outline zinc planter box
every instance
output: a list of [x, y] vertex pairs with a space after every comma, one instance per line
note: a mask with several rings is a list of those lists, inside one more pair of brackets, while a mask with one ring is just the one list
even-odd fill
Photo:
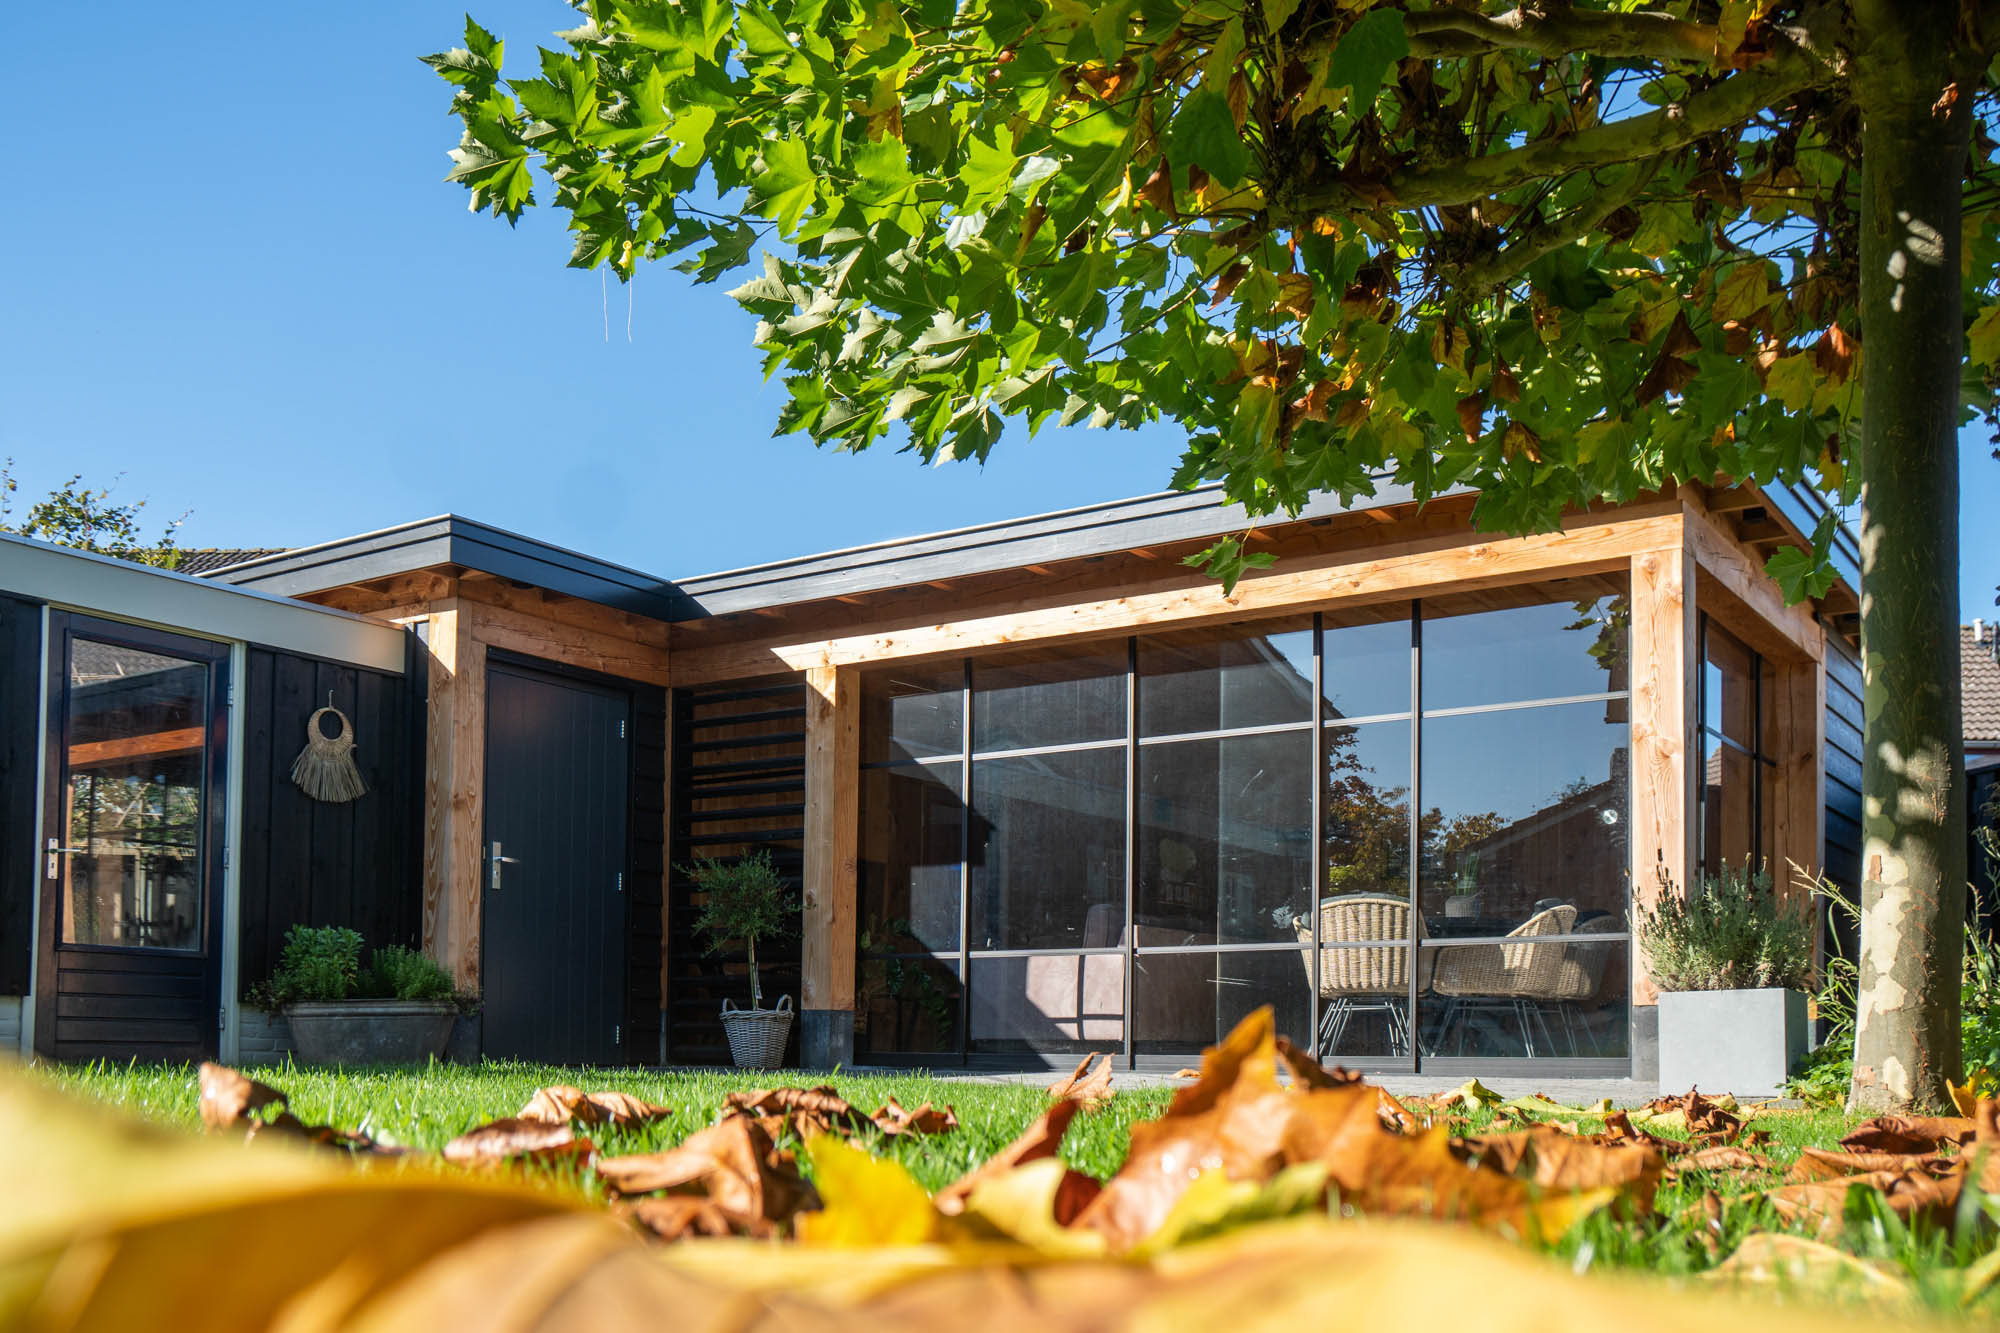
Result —
[[1706, 1095], [1729, 1093], [1743, 1098], [1780, 1096], [1789, 1070], [1808, 1052], [1810, 1039], [1807, 998], [1801, 991], [1767, 988], [1700, 992], [1662, 992], [1659, 997], [1659, 1084], [1663, 1094], [1674, 1095], [1697, 1088]]
[[451, 1001], [405, 1000], [347, 1000], [334, 1002], [292, 1004], [286, 1011], [295, 1058], [305, 1064], [339, 1066], [422, 1063], [444, 1054], [458, 1012]]

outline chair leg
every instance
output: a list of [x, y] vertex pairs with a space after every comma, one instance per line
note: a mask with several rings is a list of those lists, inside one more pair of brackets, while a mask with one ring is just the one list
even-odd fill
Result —
[[1531, 1059], [1536, 1058], [1536, 1054], [1527, 1002], [1519, 997], [1512, 1001], [1512, 1007], [1516, 1021], [1520, 1029], [1525, 1057]]
[[1323, 1060], [1331, 1058], [1340, 1007], [1344, 1001], [1342, 997], [1336, 996], [1326, 1003], [1321, 1014], [1318, 1038], [1318, 1057]]

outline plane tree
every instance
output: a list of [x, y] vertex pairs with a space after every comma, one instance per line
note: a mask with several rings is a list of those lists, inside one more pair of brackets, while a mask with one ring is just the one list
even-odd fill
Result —
[[[1955, 432], [1969, 406], [1988, 402], [2000, 348], [1993, 69], [2000, 13], [1973, 0], [1523, 0], [739, 0], [589, 0], [558, 46], [503, 71], [502, 43], [469, 20], [464, 47], [426, 59], [449, 82], [463, 133], [450, 169], [475, 208], [512, 220], [539, 202], [567, 214], [579, 267], [672, 260], [698, 283], [728, 278], [787, 397], [775, 426], [843, 450], [889, 443], [928, 458], [983, 459], [1006, 425], [1178, 423], [1189, 437], [1175, 484], [1216, 480], [1253, 515], [1293, 512], [1316, 492], [1359, 498], [1388, 476], [1424, 497], [1471, 487], [1481, 529], [1547, 531], [1568, 507], [1718, 478], [1811, 483], [1860, 506], [1866, 729], [1861, 1018], [1852, 1102], [1867, 1110], [1940, 1105], [1958, 1068], [1957, 982], [1966, 844], [1958, 728]], [[1768, 565], [1793, 599], [1826, 589], [1832, 520]], [[1230, 537], [1203, 555], [1225, 581], [1270, 558]]]

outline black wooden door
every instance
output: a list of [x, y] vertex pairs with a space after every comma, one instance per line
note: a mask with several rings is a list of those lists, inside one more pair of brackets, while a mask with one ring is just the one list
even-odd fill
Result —
[[482, 1048], [485, 1056], [557, 1063], [610, 1063], [629, 1059], [623, 1045], [630, 698], [621, 691], [496, 661], [488, 668], [484, 832], [485, 881], [482, 938]]
[[229, 648], [225, 645], [63, 613], [51, 615], [43, 844], [36, 852], [41, 881], [35, 1047], [55, 1059], [190, 1060], [215, 1056], [220, 1024], [221, 885]]

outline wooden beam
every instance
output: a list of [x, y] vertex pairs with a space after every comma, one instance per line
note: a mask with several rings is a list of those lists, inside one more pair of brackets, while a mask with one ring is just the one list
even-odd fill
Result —
[[1777, 723], [1775, 789], [1774, 847], [1770, 853], [1771, 872], [1781, 898], [1792, 901], [1808, 900], [1821, 872], [1825, 842], [1825, 803], [1824, 799], [1826, 691], [1824, 661], [1791, 664], [1778, 670], [1770, 702]]
[[205, 730], [199, 726], [168, 731], [155, 732], [102, 741], [78, 743], [69, 747], [68, 760], [73, 769], [158, 755], [200, 752], [204, 746]]
[[[1698, 665], [1693, 555], [1683, 544], [1636, 555], [1631, 562], [1631, 800], [1633, 823], [1631, 842], [1634, 925], [1640, 912], [1654, 907], [1663, 891], [1685, 891], [1695, 864], [1691, 755], [1696, 754], [1694, 687]], [[1657, 991], [1645, 970], [1644, 949], [1634, 949], [1633, 1003], [1646, 1006], [1657, 1003]]]
[[858, 904], [859, 772], [859, 674], [852, 668], [818, 667], [807, 671], [804, 842], [804, 903], [802, 940], [801, 1061], [809, 1068], [851, 1062]]
[[543, 589], [518, 587], [499, 579], [461, 584], [461, 595], [488, 605], [575, 628], [611, 639], [665, 649], [669, 630], [665, 622]]
[[457, 578], [441, 570], [434, 569], [409, 572], [364, 584], [330, 588], [306, 595], [303, 599], [335, 608], [372, 614], [384, 609], [441, 601], [458, 595]]
[[664, 686], [668, 683], [667, 650], [508, 609], [488, 602], [460, 599], [457, 603], [471, 627], [472, 636], [482, 644], [583, 669]]
[[428, 619], [429, 679], [423, 893], [423, 937], [425, 952], [451, 972], [460, 987], [475, 991], [480, 984], [480, 923], [484, 870], [480, 841], [483, 812], [483, 773], [485, 730], [485, 645], [473, 637], [471, 621], [458, 601], [449, 599], [434, 607]]
[[1741, 486], [1707, 488], [1704, 505], [1710, 512], [1721, 513], [1738, 511], [1766, 506], [1766, 500], [1756, 488]]
[[950, 656], [1000, 646], [1123, 635], [1147, 627], [1188, 627], [1251, 618], [1273, 612], [1402, 600], [1414, 594], [1465, 591], [1543, 578], [1624, 570], [1635, 554], [1682, 541], [1679, 502], [1665, 502], [1610, 516], [1580, 515], [1559, 533], [1497, 539], [1461, 530], [1321, 556], [1283, 559], [1273, 570], [1248, 575], [1228, 594], [1214, 581], [1194, 576], [1167, 589], [1084, 602], [1049, 600], [1027, 603], [1005, 613], [810, 641], [776, 639], [698, 647], [674, 641], [673, 682], [680, 685], [885, 661]]
[[[1748, 556], [1714, 516], [1692, 502], [1687, 507], [1688, 546], [1700, 570], [1712, 578], [1726, 597], [1711, 604], [1708, 610], [1724, 619], [1730, 629], [1766, 655], [1797, 660], [1818, 660], [1823, 652], [1823, 635], [1809, 604], [1786, 605], [1779, 585], [1764, 572], [1761, 563]], [[1740, 612], [1747, 612], [1750, 619], [1747, 623]]]

